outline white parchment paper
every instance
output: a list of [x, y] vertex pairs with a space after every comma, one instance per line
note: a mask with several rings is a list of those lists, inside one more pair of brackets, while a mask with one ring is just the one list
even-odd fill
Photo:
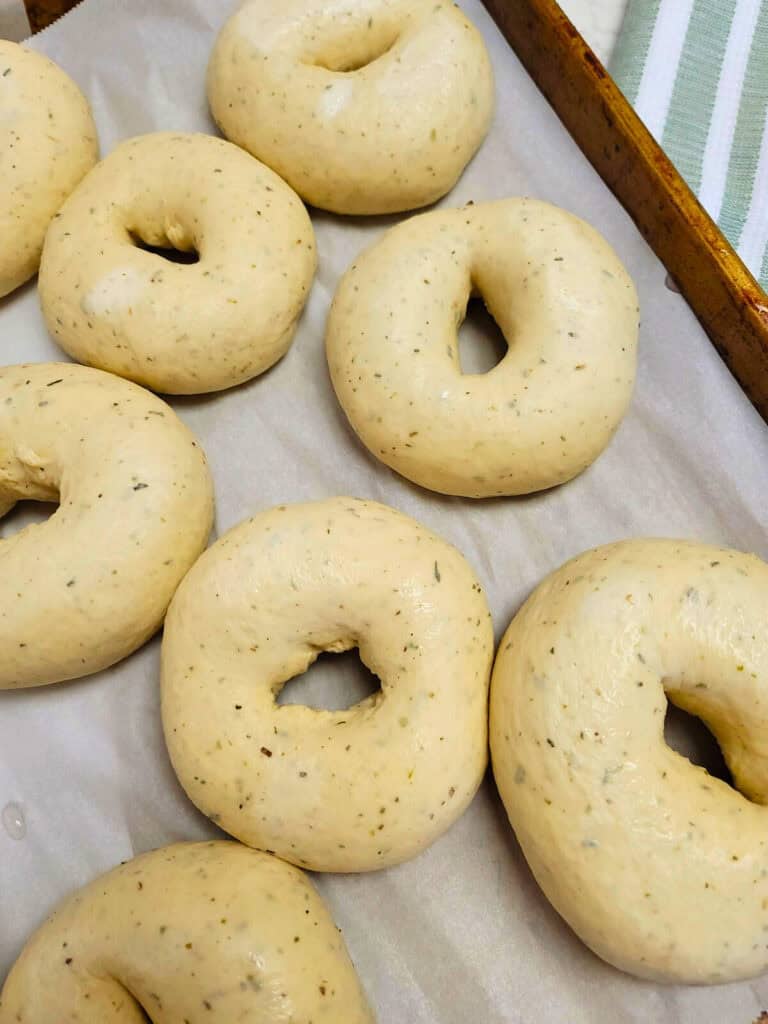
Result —
[[[440, 497], [406, 483], [370, 457], [347, 427], [329, 384], [323, 352], [323, 321], [338, 277], [360, 249], [398, 218], [346, 219], [313, 211], [321, 267], [291, 352], [270, 373], [226, 394], [171, 402], [204, 444], [216, 481], [219, 532], [269, 505], [344, 493], [384, 500], [414, 516], [460, 546], [486, 586], [498, 636], [525, 597], [545, 574], [587, 547], [634, 535], [669, 535], [721, 543], [767, 555], [768, 431], [723, 365], [680, 296], [664, 288], [665, 271], [556, 119], [477, 0], [462, 2], [487, 39], [497, 75], [498, 107], [491, 135], [445, 205], [517, 194], [535, 195], [563, 205], [595, 224], [612, 242], [638, 282], [643, 316], [639, 375], [633, 406], [610, 448], [580, 479], [551, 492], [523, 499], [476, 501]], [[768, 980], [713, 989], [671, 988], [635, 981], [596, 960], [555, 914], [531, 878], [489, 779], [466, 814], [431, 850], [400, 868], [364, 876], [324, 876], [316, 879], [343, 930], [381, 1024], [651, 1024], [749, 1024], [768, 1003]], [[173, 775], [162, 741], [158, 692], [159, 640], [101, 676], [35, 691], [0, 693], [0, 809], [14, 801], [24, 813], [25, 828], [0, 829], [0, 980], [32, 931], [62, 897], [122, 860], [161, 844], [218, 834], [186, 800]], [[204, 96], [204, 70], [215, 32], [228, 14], [232, 0], [89, 0], [29, 44], [56, 59], [80, 84], [93, 104], [104, 154], [124, 137], [157, 129], [213, 131]], [[0, 360], [5, 363], [64, 359], [43, 328], [34, 282], [0, 303]], [[310, 671], [303, 694], [356, 693], [356, 671], [348, 656]], [[0, 535], [27, 521], [16, 511], [0, 524]]]

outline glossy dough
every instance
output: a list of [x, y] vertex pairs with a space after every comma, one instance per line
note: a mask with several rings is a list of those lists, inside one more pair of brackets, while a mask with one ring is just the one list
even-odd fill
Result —
[[[394, 227], [357, 259], [340, 282], [329, 316], [326, 343], [330, 373], [339, 401], [358, 436], [375, 456], [408, 479], [438, 492], [475, 497], [529, 493], [565, 482], [584, 470], [606, 447], [627, 409], [634, 383], [638, 326], [637, 294], [629, 276], [606, 241], [583, 221], [547, 203], [526, 199], [507, 200], [422, 214]], [[471, 295], [479, 292], [510, 346], [500, 363], [485, 374], [461, 374], [456, 334]]]
[[481, 34], [449, 0], [283, 0], [248, 0], [226, 24], [215, 45], [208, 72], [208, 95], [213, 114], [223, 133], [273, 168], [312, 205], [344, 214], [389, 213], [431, 204], [451, 189], [486, 135], [493, 110], [493, 74]]
[[[40, 296], [47, 325], [57, 342], [76, 360], [119, 374], [160, 392], [182, 394], [209, 392], [236, 385], [266, 370], [287, 351], [309, 290], [316, 265], [314, 232], [301, 200], [272, 171], [236, 147], [220, 139], [200, 134], [155, 133], [125, 141], [91, 172], [67, 202], [47, 235], [40, 273]], [[155, 246], [199, 253], [199, 263], [180, 265], [137, 247], [136, 239]]]
[[[493, 642], [490, 614], [480, 585], [460, 552], [409, 518], [379, 503], [336, 498], [269, 510], [231, 530], [206, 553], [185, 580], [169, 610], [162, 651], [162, 706], [165, 735], [175, 770], [190, 798], [222, 828], [250, 844], [317, 871], [363, 871], [385, 867], [416, 855], [442, 834], [465, 809], [482, 779], [487, 760], [487, 691]], [[286, 681], [304, 672], [322, 651], [342, 651], [357, 646], [363, 662], [381, 679], [382, 691], [344, 711], [314, 710], [302, 705], [277, 706], [275, 698]]]
[[133, 859], [75, 894], [33, 936], [8, 977], [0, 1002], [0, 1024], [138, 1024], [149, 1019], [157, 1024], [198, 1024], [373, 1024], [373, 1019], [340, 935], [320, 897], [302, 872], [269, 856], [228, 841], [174, 845]]
[[88, 103], [74, 81], [60, 68], [46, 57], [8, 41], [0, 40], [0, 297], [6, 295], [31, 277], [37, 271], [45, 234], [51, 220], [65, 199], [98, 158], [96, 131]]
[[132, 652], [158, 629], [175, 588], [206, 543], [212, 520], [212, 486], [204, 455], [194, 439], [169, 406], [141, 388], [100, 371], [69, 364], [51, 363], [0, 368], [0, 516], [20, 500], [59, 501], [59, 509], [47, 520], [0, 540], [0, 689], [25, 687], [78, 677], [101, 670]]
[[[501, 645], [492, 677], [491, 740], [494, 773], [511, 822], [535, 876], [553, 905], [596, 953], [619, 968], [645, 978], [690, 983], [715, 983], [750, 977], [768, 968], [768, 867], [768, 696], [768, 648], [765, 642], [768, 566], [756, 557], [730, 550], [670, 540], [633, 540], [599, 548], [574, 559], [545, 580], [513, 620]], [[664, 740], [665, 696], [705, 722], [717, 738], [740, 793], [668, 747]]]

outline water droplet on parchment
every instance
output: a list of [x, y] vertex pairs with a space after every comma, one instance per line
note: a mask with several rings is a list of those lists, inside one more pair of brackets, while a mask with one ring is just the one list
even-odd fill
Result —
[[26, 835], [26, 822], [22, 808], [18, 803], [10, 802], [4, 807], [0, 816], [4, 829], [10, 838], [16, 840], [23, 840]]
[[677, 294], [681, 294], [681, 290], [679, 286], [671, 274], [667, 274], [664, 282], [667, 289], [672, 292]]

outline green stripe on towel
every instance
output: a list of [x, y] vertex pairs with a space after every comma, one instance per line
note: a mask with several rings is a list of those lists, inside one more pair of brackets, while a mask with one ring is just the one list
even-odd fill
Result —
[[[648, 123], [656, 126], [660, 143], [697, 195], [704, 181], [711, 214], [763, 285], [768, 289], [768, 0], [694, 0], [693, 5], [677, 0], [630, 0], [610, 66], [616, 81], [632, 103], [643, 105], [637, 112]], [[677, 62], [673, 80], [665, 60], [672, 51]], [[663, 37], [676, 27], [680, 30], [673, 43]], [[653, 31], [663, 14], [665, 30]], [[678, 58], [676, 49], [683, 32], [685, 36]], [[654, 76], [666, 80], [654, 88]], [[757, 187], [766, 194], [756, 195]]]

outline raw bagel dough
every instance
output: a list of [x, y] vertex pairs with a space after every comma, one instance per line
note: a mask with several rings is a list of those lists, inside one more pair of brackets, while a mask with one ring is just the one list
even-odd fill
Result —
[[[607, 446], [630, 401], [635, 376], [638, 321], [637, 297], [631, 279], [606, 241], [583, 221], [547, 203], [528, 199], [508, 199], [459, 209], [432, 211], [395, 226], [359, 257], [343, 277], [332, 304], [326, 338], [328, 362], [336, 394], [355, 432], [376, 457], [410, 480], [435, 491], [470, 497], [522, 494], [564, 483], [585, 469]], [[461, 373], [456, 333], [473, 291], [481, 295], [510, 345], [502, 361], [484, 375]]]
[[346, 214], [390, 213], [429, 205], [451, 189], [487, 133], [493, 110], [493, 74], [483, 38], [457, 7], [447, 0], [283, 0], [252, 0], [241, 7], [225, 25], [215, 45], [208, 72], [208, 95], [213, 115], [224, 134], [272, 167], [311, 205]]
[[[491, 744], [494, 773], [510, 819], [534, 875], [556, 909], [598, 955], [623, 970], [650, 979], [691, 983], [725, 982], [752, 976], [768, 968], [768, 860], [768, 728], [768, 648], [765, 637], [765, 610], [768, 603], [768, 566], [757, 558], [736, 551], [671, 540], [631, 540], [596, 549], [574, 559], [544, 581], [513, 620], [501, 644], [493, 675], [491, 702]], [[702, 719], [716, 736], [740, 793], [675, 752], [664, 741], [665, 695], [677, 705]]]
[[[87, 176], [52, 223], [44, 249], [39, 278], [40, 297], [47, 325], [57, 342], [76, 360], [119, 374], [163, 393], [190, 394], [214, 391], [240, 383], [266, 370], [288, 350], [317, 265], [313, 229], [301, 200], [271, 170], [226, 141], [202, 134], [154, 133], [125, 141]], [[137, 239], [150, 245], [199, 252], [199, 263], [182, 266], [137, 247]]]
[[122, 1024], [194, 1022], [266, 1024], [373, 1024], [373, 1018], [342, 939], [319, 895], [302, 872], [274, 858], [232, 842], [176, 844], [135, 858], [93, 882], [66, 901], [30, 940], [7, 979], [0, 1001], [0, 1024]]
[[0, 689], [26, 687], [78, 677], [101, 670], [131, 653], [158, 629], [175, 588], [206, 544], [212, 521], [212, 484], [203, 452], [170, 407], [143, 389], [103, 372], [70, 364], [50, 363], [0, 368], [0, 515], [22, 499], [60, 502], [51, 519], [0, 540]]
[[37, 270], [46, 231], [51, 220], [66, 198], [99, 157], [96, 131], [88, 103], [76, 84], [61, 68], [44, 56], [12, 42], [0, 40], [0, 297], [6, 295], [31, 277]]
[[[162, 706], [164, 730], [174, 768], [192, 801], [220, 826], [243, 841], [313, 870], [365, 872], [404, 861], [427, 847], [462, 814], [481, 781], [487, 763], [487, 690], [493, 642], [491, 621], [483, 591], [461, 553], [411, 519], [383, 505], [346, 497], [268, 510], [228, 532], [194, 567], [173, 601], [166, 624], [162, 654]], [[307, 670], [321, 652], [353, 649], [381, 681], [382, 691], [343, 711], [314, 710], [302, 705], [277, 706], [275, 699], [285, 682]]]

